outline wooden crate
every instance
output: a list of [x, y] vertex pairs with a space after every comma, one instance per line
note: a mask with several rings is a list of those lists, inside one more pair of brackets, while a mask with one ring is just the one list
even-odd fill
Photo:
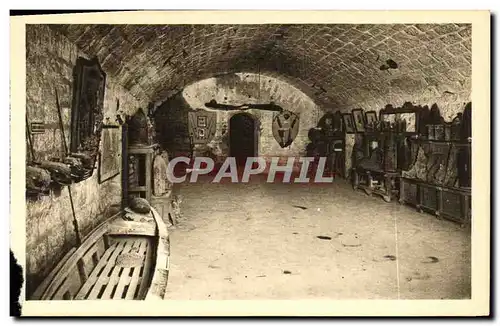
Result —
[[419, 205], [421, 209], [427, 210], [435, 214], [435, 213], [439, 211], [439, 189], [435, 186], [422, 183], [419, 183], [419, 196], [420, 200]]
[[417, 183], [411, 179], [404, 178], [400, 178], [400, 197], [399, 202], [402, 204], [408, 204], [413, 206], [417, 206], [419, 202], [418, 201], [419, 197], [418, 196], [418, 183]]
[[408, 204], [416, 207], [421, 212], [424, 210], [439, 217], [442, 217], [459, 223], [464, 226], [470, 223], [471, 217], [471, 194], [470, 189], [464, 188], [456, 188], [430, 184], [414, 179], [401, 177], [400, 180], [400, 195], [399, 202], [402, 204]]
[[470, 223], [471, 213], [471, 194], [470, 190], [447, 188], [443, 188], [441, 194], [441, 207], [440, 212], [443, 217], [460, 223], [463, 225]]

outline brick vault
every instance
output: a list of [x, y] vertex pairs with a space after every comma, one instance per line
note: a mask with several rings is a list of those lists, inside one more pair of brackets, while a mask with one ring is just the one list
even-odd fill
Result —
[[394, 103], [403, 103], [410, 94], [421, 93], [433, 88], [438, 92], [460, 92], [464, 89], [470, 89], [471, 69], [471, 26], [466, 24], [389, 24], [281, 25], [269, 24], [262, 25], [51, 25], [51, 28], [62, 33], [85, 52], [98, 57], [105, 71], [138, 98], [146, 98], [152, 102], [160, 102], [195, 81], [227, 73], [242, 72], [255, 72], [279, 78], [295, 86], [311, 97], [319, 106], [327, 108], [342, 108], [369, 101], [381, 107], [388, 103], [387, 96]]

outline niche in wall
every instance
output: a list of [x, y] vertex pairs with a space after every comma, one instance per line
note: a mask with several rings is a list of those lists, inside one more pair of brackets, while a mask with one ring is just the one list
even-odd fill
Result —
[[74, 82], [71, 123], [71, 152], [82, 152], [92, 157], [94, 167], [98, 152], [103, 122], [103, 109], [106, 75], [98, 62], [97, 57], [89, 60], [81, 57], [77, 59], [73, 74]]

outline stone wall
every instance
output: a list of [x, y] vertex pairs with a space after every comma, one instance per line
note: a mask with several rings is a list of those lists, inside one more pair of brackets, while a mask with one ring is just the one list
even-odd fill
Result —
[[[236, 105], [248, 103], [266, 103], [273, 102], [287, 110], [297, 113], [300, 117], [299, 132], [293, 143], [288, 148], [281, 148], [272, 135], [272, 122], [275, 112], [251, 109], [243, 111], [250, 114], [257, 120], [259, 131], [258, 155], [265, 157], [277, 156], [284, 157], [305, 155], [306, 146], [309, 141], [307, 136], [309, 129], [315, 126], [322, 115], [321, 109], [306, 95], [298, 89], [279, 79], [272, 77], [250, 73], [238, 73], [219, 76], [199, 81], [188, 86], [182, 91], [161, 105], [157, 110], [157, 129], [160, 134], [171, 133], [170, 138], [174, 136], [169, 130], [176, 130], [187, 133], [187, 111], [195, 109], [206, 109], [204, 104], [215, 99], [218, 103]], [[214, 139], [205, 146], [196, 146], [195, 151], [209, 150], [220, 158], [224, 158], [228, 155], [227, 138], [221, 133], [225, 128], [229, 129], [229, 121], [231, 116], [241, 111], [217, 111], [217, 129]], [[166, 148], [171, 152], [176, 152], [175, 148]], [[161, 142], [168, 143], [168, 137]]]
[[[42, 134], [33, 135], [33, 146], [36, 160], [40, 160], [64, 156], [64, 150], [62, 134], [59, 125], [55, 93], [57, 89], [61, 109], [66, 140], [69, 146], [73, 79], [72, 72], [78, 56], [89, 57], [80, 51], [65, 37], [44, 25], [26, 25], [26, 109], [29, 122], [38, 121], [45, 123], [47, 130]], [[75, 233], [72, 223], [73, 219], [67, 186], [58, 194], [53, 193], [39, 200], [27, 202], [26, 230], [27, 272], [27, 292], [28, 296], [67, 250], [75, 243]], [[101, 184], [98, 183], [98, 173], [96, 168], [92, 177], [82, 182], [71, 186], [76, 216], [79, 222], [81, 231], [85, 235], [104, 219], [110, 206], [119, 203], [121, 196], [120, 175]], [[108, 116], [108, 123], [115, 123], [116, 110], [118, 100], [122, 112], [131, 114], [145, 101], [139, 101], [108, 77], [106, 81], [106, 88], [104, 104], [105, 121]]]

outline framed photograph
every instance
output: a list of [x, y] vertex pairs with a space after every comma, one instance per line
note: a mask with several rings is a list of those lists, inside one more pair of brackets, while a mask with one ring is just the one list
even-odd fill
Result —
[[[403, 106], [398, 108], [388, 107], [385, 108], [380, 111], [380, 119], [382, 122], [385, 121], [395, 126], [395, 128], [402, 132], [409, 134], [415, 134], [419, 132], [420, 128], [419, 120], [420, 118], [419, 112], [421, 108], [405, 103]], [[420, 131], [425, 133], [425, 130]]]
[[354, 120], [354, 124], [356, 132], [365, 132], [365, 124], [364, 111], [361, 109], [353, 109], [352, 111], [352, 115]]
[[334, 116], [333, 112], [327, 112], [321, 117], [317, 125], [319, 127], [323, 129], [333, 129], [334, 120]]
[[355, 133], [356, 131], [354, 125], [353, 115], [350, 113], [343, 113], [342, 116], [344, 124], [345, 132], [349, 134]]
[[121, 163], [121, 130], [119, 126], [103, 126], [102, 133], [102, 146], [99, 157], [99, 170], [98, 168], [99, 183], [102, 183], [114, 177], [120, 173]]
[[198, 137], [200, 138], [204, 138], [205, 136], [205, 130], [204, 128], [200, 128], [199, 130], [198, 128]]
[[207, 126], [207, 121], [205, 116], [198, 116], [197, 119], [197, 127], [203, 128]]
[[366, 122], [369, 126], [370, 125], [374, 126], [378, 121], [377, 113], [374, 111], [367, 111], [365, 114], [366, 118]]
[[399, 117], [399, 118], [403, 123], [406, 129], [401, 131], [407, 132], [416, 133], [417, 131], [416, 127], [417, 117], [416, 113], [412, 112], [408, 113], [401, 113]]

